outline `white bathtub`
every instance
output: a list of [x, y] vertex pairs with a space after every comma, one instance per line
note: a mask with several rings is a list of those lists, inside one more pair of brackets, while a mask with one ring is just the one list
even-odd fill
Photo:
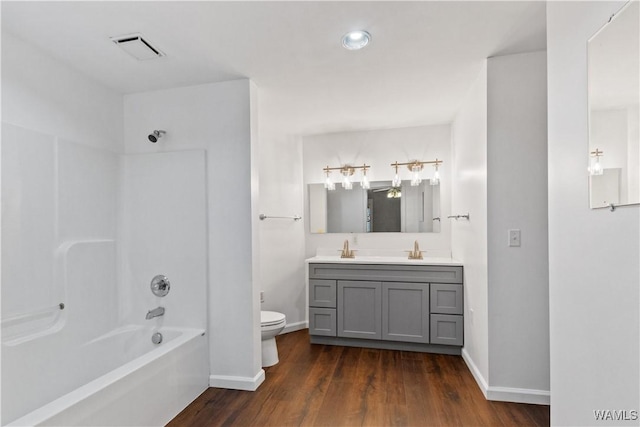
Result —
[[[41, 352], [52, 347], [45, 341], [65, 340], [55, 333], [29, 342], [3, 343], [3, 367], [12, 366], [11, 370], [3, 370], [3, 382], [2, 399], [3, 421], [16, 426], [33, 425], [80, 426], [149, 426], [164, 425], [176, 415], [208, 387], [208, 346], [203, 330], [180, 328], [160, 328], [164, 341], [157, 345], [151, 342], [152, 334], [158, 330], [148, 327], [133, 325], [119, 328], [83, 344], [63, 357]], [[57, 347], [64, 346], [65, 342], [57, 342]]]

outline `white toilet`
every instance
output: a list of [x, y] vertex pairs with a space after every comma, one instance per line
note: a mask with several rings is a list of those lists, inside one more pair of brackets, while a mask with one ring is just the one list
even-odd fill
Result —
[[271, 311], [261, 311], [261, 324], [262, 346], [262, 366], [265, 367], [273, 366], [279, 362], [276, 342], [275, 338], [284, 328], [286, 324], [286, 318], [284, 314]]

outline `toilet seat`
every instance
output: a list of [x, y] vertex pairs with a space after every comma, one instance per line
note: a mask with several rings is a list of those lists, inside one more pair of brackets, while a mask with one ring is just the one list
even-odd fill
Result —
[[261, 311], [261, 327], [266, 327], [275, 326], [284, 323], [286, 318], [284, 314], [276, 312], [270, 311]]

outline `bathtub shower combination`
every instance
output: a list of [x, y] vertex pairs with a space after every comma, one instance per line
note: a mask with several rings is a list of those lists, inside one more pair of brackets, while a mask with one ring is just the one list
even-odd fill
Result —
[[[206, 251], [204, 209], [204, 151], [134, 155], [119, 155], [3, 123], [2, 178], [2, 425], [103, 425], [164, 425], [208, 387], [209, 361], [206, 325]], [[179, 198], [176, 209], [157, 209], [147, 198], [168, 203]], [[193, 248], [194, 253], [184, 257], [185, 248]], [[186, 224], [183, 228], [173, 226], [181, 220]], [[156, 240], [160, 235], [173, 245]], [[160, 273], [167, 273], [173, 282]]]
[[[6, 347], [3, 351], [3, 365], [22, 366], [27, 369], [37, 365], [37, 372], [2, 372], [20, 385], [9, 393], [3, 392], [3, 412], [18, 413], [36, 405], [36, 409], [8, 424], [18, 426], [50, 425], [54, 426], [163, 425], [190, 403], [203, 389], [202, 379], [208, 378], [207, 346], [204, 331], [194, 329], [162, 328], [158, 330], [150, 327], [132, 325], [117, 329], [82, 345], [71, 356], [62, 360], [50, 358], [44, 364], [40, 361], [35, 364], [13, 363], [16, 358], [44, 351], [50, 354], [55, 346], [64, 343], [52, 343], [50, 339], [39, 340]], [[152, 343], [152, 334], [160, 332], [163, 336], [163, 342], [158, 345]], [[61, 396], [39, 406], [42, 401], [57, 395]]]
[[[84, 287], [93, 288], [96, 307], [81, 303], [82, 293], [69, 292], [69, 303], [33, 317], [23, 316], [3, 325], [2, 362], [2, 378], [4, 389], [2, 394], [3, 424], [22, 426], [45, 425], [67, 426], [74, 425], [164, 425], [207, 387], [208, 369], [208, 350], [204, 329], [162, 327], [164, 307], [156, 307], [138, 316], [149, 324], [135, 324], [117, 327], [105, 322], [93, 324], [94, 329], [87, 329], [81, 319], [105, 316], [115, 301], [109, 294], [112, 278], [108, 273], [115, 256], [115, 244], [110, 241], [68, 243], [60, 253], [67, 274], [65, 280], [70, 291]], [[91, 265], [94, 269], [90, 277], [84, 274], [71, 274], [82, 265]], [[155, 277], [150, 287], [161, 287]], [[107, 331], [94, 337], [96, 331]], [[28, 323], [38, 322], [27, 329]], [[36, 328], [40, 331], [26, 333]]]

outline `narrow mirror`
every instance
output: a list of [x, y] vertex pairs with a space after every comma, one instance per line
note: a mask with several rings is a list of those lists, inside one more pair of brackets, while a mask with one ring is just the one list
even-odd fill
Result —
[[637, 0], [628, 3], [616, 14], [589, 40], [588, 47], [589, 144], [589, 184], [590, 208], [597, 208], [640, 203], [640, 12], [640, 4]]

